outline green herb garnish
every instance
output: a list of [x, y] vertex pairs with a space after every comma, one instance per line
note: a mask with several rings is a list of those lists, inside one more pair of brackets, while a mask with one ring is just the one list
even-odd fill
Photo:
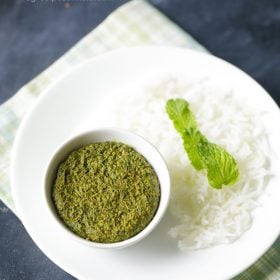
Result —
[[208, 183], [214, 188], [221, 189], [223, 185], [230, 185], [235, 183], [239, 176], [239, 172], [237, 164], [235, 160], [225, 149], [218, 145], [210, 142], [207, 139], [199, 130], [195, 117], [189, 108], [189, 103], [183, 99], [170, 99], [166, 104], [166, 110], [176, 129], [182, 136], [184, 147], [193, 166], [197, 171], [205, 169], [207, 172]]

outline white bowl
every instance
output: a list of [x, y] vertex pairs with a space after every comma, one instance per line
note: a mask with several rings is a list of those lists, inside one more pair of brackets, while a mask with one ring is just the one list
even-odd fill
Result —
[[[53, 218], [53, 221], [57, 223], [60, 229], [64, 231], [66, 237], [71, 237], [80, 242], [87, 245], [98, 248], [122, 248], [136, 243], [145, 237], [155, 228], [162, 218], [167, 208], [170, 195], [170, 179], [168, 169], [164, 160], [160, 154], [154, 146], [143, 138], [133, 133], [123, 130], [107, 128], [109, 129], [100, 129], [89, 131], [68, 140], [60, 146], [51, 158], [47, 167], [44, 180], [44, 193], [46, 205], [49, 213]], [[67, 228], [67, 227], [59, 217], [52, 200], [51, 191], [58, 166], [72, 151], [91, 143], [104, 142], [107, 141], [115, 141], [124, 143], [132, 147], [146, 158], [154, 169], [158, 177], [160, 185], [160, 199], [157, 211], [150, 223], [140, 232], [134, 236], [126, 240], [113, 243], [101, 243], [89, 241], [80, 237]]]

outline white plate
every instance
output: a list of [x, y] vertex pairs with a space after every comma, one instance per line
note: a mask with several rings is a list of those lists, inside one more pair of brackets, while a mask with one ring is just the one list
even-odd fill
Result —
[[[270, 180], [268, 188], [270, 195], [263, 201], [264, 205], [256, 210], [253, 226], [235, 243], [205, 250], [182, 252], [178, 251], [174, 240], [170, 239], [166, 233], [171, 219], [167, 213], [163, 221], [151, 235], [134, 247], [113, 251], [104, 251], [88, 247], [67, 238], [59, 232], [43, 206], [43, 188], [42, 181], [45, 168], [50, 156], [62, 142], [74, 133], [78, 128], [98, 106], [101, 99], [107, 94], [144, 76], [159, 74], [166, 71], [184, 74], [190, 77], [206, 77], [234, 88], [234, 92], [246, 101], [246, 99], [255, 107], [268, 112], [264, 120], [270, 133], [270, 141], [279, 158], [280, 131], [279, 126], [280, 114], [279, 109], [263, 88], [241, 71], [226, 62], [212, 56], [177, 48], [151, 47], [142, 47], [117, 51], [98, 57], [75, 69], [45, 91], [40, 97], [36, 105], [21, 125], [14, 144], [12, 156], [11, 173], [13, 196], [19, 216], [30, 235], [36, 243], [48, 257], [65, 270], [79, 279], [120, 279], [125, 280], [152, 279], [157, 280], [184, 279], [226, 279], [232, 277], [242, 271], [254, 262], [271, 246], [278, 236], [280, 228], [280, 202], [279, 173]], [[274, 157], [270, 162], [275, 170], [280, 164]]]

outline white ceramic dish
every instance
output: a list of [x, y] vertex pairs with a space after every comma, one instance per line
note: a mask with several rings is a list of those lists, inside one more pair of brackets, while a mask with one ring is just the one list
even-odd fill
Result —
[[[54, 222], [61, 226], [57, 229], [65, 233], [65, 238], [71, 238], [85, 245], [103, 249], [117, 249], [127, 247], [137, 243], [151, 233], [161, 220], [167, 208], [170, 195], [170, 180], [168, 168], [163, 158], [154, 146], [143, 138], [133, 133], [122, 130], [110, 128], [105, 128], [101, 129], [95, 129], [81, 134], [69, 139], [59, 147], [55, 153], [51, 157], [51, 159], [48, 164], [44, 179], [45, 203], [46, 207]], [[67, 228], [58, 216], [51, 198], [51, 190], [54, 179], [59, 163], [65, 159], [70, 152], [92, 143], [100, 142], [104, 142], [107, 141], [115, 141], [124, 143], [132, 147], [146, 158], [155, 171], [158, 177], [160, 185], [160, 199], [157, 211], [151, 222], [140, 232], [134, 236], [126, 240], [113, 243], [99, 243], [86, 240], [80, 237]]]
[[12, 152], [11, 173], [12, 191], [18, 214], [32, 238], [48, 257], [65, 270], [79, 279], [111, 279], [136, 280], [141, 279], [168, 280], [172, 279], [181, 280], [185, 279], [210, 280], [229, 279], [244, 270], [259, 258], [273, 243], [279, 235], [280, 225], [280, 204], [279, 171], [271, 179], [267, 188], [270, 195], [264, 198], [263, 205], [254, 212], [254, 221], [252, 227], [237, 241], [231, 244], [205, 250], [182, 252], [178, 251], [175, 241], [168, 237], [167, 232], [173, 222], [168, 212], [156, 229], [146, 238], [134, 246], [116, 251], [98, 250], [66, 238], [51, 221], [47, 211], [44, 207], [42, 191], [44, 171], [49, 158], [61, 143], [70, 137], [98, 106], [101, 99], [108, 94], [112, 94], [112, 98], [116, 98], [117, 89], [146, 76], [161, 74], [167, 72], [184, 74], [191, 78], [206, 78], [218, 83], [222, 83], [233, 89], [237, 98], [241, 98], [244, 103], [249, 102], [259, 110], [268, 112], [262, 117], [269, 133], [269, 139], [276, 156], [271, 159], [271, 165], [275, 170], [279, 170], [280, 142], [280, 127], [276, 126], [280, 118], [279, 109], [263, 88], [244, 73], [228, 63], [212, 56], [177, 48], [142, 47], [117, 51], [98, 57], [75, 69], [42, 93], [36, 105], [23, 122], [18, 132]]

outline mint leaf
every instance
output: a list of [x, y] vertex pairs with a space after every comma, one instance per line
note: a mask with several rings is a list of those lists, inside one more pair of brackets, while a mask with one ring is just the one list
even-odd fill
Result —
[[198, 148], [199, 143], [203, 141], [205, 138], [198, 130], [193, 128], [190, 128], [183, 131], [182, 135], [184, 147], [193, 166], [198, 171], [203, 169], [204, 167], [204, 163], [199, 153]]
[[197, 130], [197, 126], [195, 118], [189, 108], [189, 104], [186, 100], [182, 99], [169, 99], [166, 104], [166, 110], [170, 118], [173, 122], [175, 128], [181, 135], [183, 139], [185, 149], [192, 164], [197, 170], [201, 170], [204, 166], [200, 156], [198, 153], [197, 146], [203, 137], [203, 135]]
[[197, 147], [197, 151], [205, 165], [207, 172], [207, 176], [209, 184], [214, 188], [221, 189], [223, 185], [229, 185], [234, 184], [237, 180], [239, 176], [239, 172], [237, 164], [234, 158], [223, 148], [215, 144], [207, 142], [200, 142]]
[[192, 128], [196, 128], [197, 126], [195, 118], [189, 108], [189, 104], [186, 100], [182, 99], [171, 99], [167, 101], [166, 106], [166, 110], [169, 116], [169, 117], [173, 122], [174, 126], [179, 133], [181, 134], [187, 129]]
[[166, 111], [172, 121], [175, 128], [181, 135], [183, 140], [184, 148], [194, 168], [199, 171], [205, 169], [207, 172], [208, 183], [214, 188], [218, 189], [222, 188], [222, 185], [229, 185], [235, 183], [239, 176], [239, 172], [237, 164], [234, 158], [223, 148], [215, 144], [209, 142], [205, 136], [199, 131], [195, 118], [189, 107], [189, 103], [183, 99], [169, 99], [166, 104]]

